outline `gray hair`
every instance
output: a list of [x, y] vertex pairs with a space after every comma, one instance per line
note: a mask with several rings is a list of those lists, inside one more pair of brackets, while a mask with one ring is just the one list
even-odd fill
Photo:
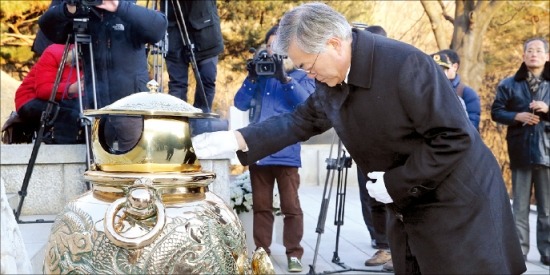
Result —
[[549, 53], [549, 43], [544, 38], [540, 37], [535, 37], [537, 38], [532, 38], [527, 40], [524, 44], [524, 52], [526, 52], [528, 44], [534, 41], [541, 41], [543, 43], [545, 51], [545, 53]]
[[298, 47], [306, 53], [318, 53], [324, 50], [326, 42], [332, 37], [336, 37], [345, 40], [351, 39], [351, 27], [344, 16], [325, 4], [323, 3], [308, 3], [299, 6], [285, 13], [279, 24], [279, 28], [277, 32], [277, 36], [273, 44], [273, 49], [276, 53], [287, 56], [290, 43], [293, 39]]

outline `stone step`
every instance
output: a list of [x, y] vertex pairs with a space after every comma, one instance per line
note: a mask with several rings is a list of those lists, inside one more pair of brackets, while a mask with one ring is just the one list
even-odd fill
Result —
[[16, 193], [8, 193], [6, 194], [8, 201], [9, 205], [14, 211], [17, 210], [18, 205], [19, 201], [19, 195]]
[[[42, 268], [45, 254], [45, 250], [51, 229], [53, 223], [22, 223], [18, 225], [25, 243], [25, 246], [34, 274], [42, 274]], [[20, 221], [34, 221], [38, 220], [51, 221], [55, 219], [56, 215], [30, 215], [26, 216], [20, 216]]]

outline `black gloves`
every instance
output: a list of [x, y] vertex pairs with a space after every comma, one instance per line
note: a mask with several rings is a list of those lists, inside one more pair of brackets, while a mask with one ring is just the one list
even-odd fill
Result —
[[275, 70], [274, 77], [278, 80], [283, 84], [285, 84], [289, 83], [292, 79], [287, 75], [285, 70], [284, 67], [284, 62], [283, 64], [284, 57], [276, 54], [275, 55], [274, 53], [273, 58], [275, 65]]
[[248, 72], [248, 74], [247, 78], [253, 83], [255, 83], [258, 77], [258, 76], [255, 69], [255, 65], [253, 59], [248, 59], [250, 60], [247, 60], [246, 68]]

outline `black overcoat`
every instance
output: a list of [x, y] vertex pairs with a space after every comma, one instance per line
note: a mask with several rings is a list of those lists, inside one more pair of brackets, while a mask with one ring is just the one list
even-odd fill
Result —
[[306, 140], [333, 127], [352, 157], [365, 175], [372, 171], [385, 171], [385, 184], [394, 203], [386, 205], [390, 210], [388, 232], [395, 272], [399, 274], [410, 272], [405, 258], [407, 247], [416, 258], [422, 274], [520, 274], [526, 269], [513, 221], [509, 198], [496, 160], [466, 116], [456, 95], [442, 71], [429, 56], [407, 44], [363, 31], [354, 30], [352, 49], [352, 61], [347, 83], [331, 87], [317, 81], [316, 91], [295, 112], [279, 116], [239, 130], [245, 139], [249, 149], [246, 153], [239, 151], [238, 156], [243, 164], [249, 164], [290, 144]]

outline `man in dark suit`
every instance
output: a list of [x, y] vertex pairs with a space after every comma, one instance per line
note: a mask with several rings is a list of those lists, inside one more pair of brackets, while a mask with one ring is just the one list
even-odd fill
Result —
[[395, 274], [522, 274], [526, 268], [515, 229], [509, 200], [498, 163], [468, 119], [449, 81], [432, 58], [410, 45], [365, 31], [352, 29], [345, 17], [323, 3], [307, 3], [288, 11], [282, 18], [274, 46], [276, 53], [288, 55], [294, 63], [316, 79], [316, 91], [292, 113], [281, 115], [266, 121], [233, 131], [223, 131], [203, 134], [193, 138], [193, 145], [199, 158], [210, 157], [235, 150], [242, 164], [248, 164], [289, 144], [306, 140], [333, 127], [356, 163], [370, 180], [366, 183], [370, 196], [386, 204], [390, 215], [387, 229]]

